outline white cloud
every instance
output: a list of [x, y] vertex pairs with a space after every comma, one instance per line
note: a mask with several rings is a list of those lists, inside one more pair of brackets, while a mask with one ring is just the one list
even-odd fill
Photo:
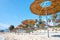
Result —
[[10, 26], [9, 25], [2, 23], [0, 23], [0, 30], [2, 29], [6, 29]]

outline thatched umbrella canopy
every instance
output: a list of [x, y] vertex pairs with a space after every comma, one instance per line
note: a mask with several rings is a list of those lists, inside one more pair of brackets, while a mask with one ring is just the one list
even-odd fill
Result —
[[17, 29], [18, 28], [19, 30], [20, 28], [27, 29], [26, 26], [27, 25], [22, 24], [18, 25]]
[[19, 30], [17, 29], [23, 28], [23, 24], [18, 25], [15, 29], [14, 27], [13, 31]]
[[25, 25], [27, 25], [22, 28], [26, 29], [30, 29], [34, 27], [32, 26], [37, 22], [34, 20], [29, 19], [27, 20], [22, 21], [22, 24]]
[[36, 21], [32, 20], [25, 20], [21, 23], [23, 24], [26, 25], [24, 24], [28, 24], [32, 25], [36, 23]]
[[23, 26], [25, 25], [21, 24], [17, 26], [19, 27], [17, 28], [20, 28], [25, 27]]
[[[30, 5], [30, 9], [33, 14], [40, 15], [46, 15], [46, 8], [41, 7], [40, 4], [45, 0], [34, 0], [34, 2]], [[51, 6], [47, 7], [48, 13], [49, 14], [54, 14], [60, 11], [60, 0], [47, 0], [51, 2]]]
[[13, 30], [15, 33], [17, 29], [18, 31], [19, 29], [25, 27], [23, 26], [25, 25], [21, 24], [19, 25], [15, 28]]
[[60, 23], [60, 19], [59, 19], [55, 22]]

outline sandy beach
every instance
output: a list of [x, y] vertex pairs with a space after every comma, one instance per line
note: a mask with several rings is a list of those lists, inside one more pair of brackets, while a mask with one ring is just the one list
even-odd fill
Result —
[[60, 40], [60, 32], [59, 31], [55, 32], [50, 32], [49, 35], [49, 39], [47, 36], [47, 31], [43, 32], [39, 32], [31, 33], [13, 33], [15, 32], [11, 33], [7, 32], [8, 33], [1, 33], [0, 31], [0, 40]]

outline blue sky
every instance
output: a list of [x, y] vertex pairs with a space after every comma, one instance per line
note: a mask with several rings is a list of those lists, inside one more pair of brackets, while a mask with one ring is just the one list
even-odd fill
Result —
[[[0, 0], [0, 25], [4, 25], [6, 29], [7, 27], [5, 26], [11, 25], [12, 25], [16, 26], [20, 24], [21, 22], [22, 21], [26, 19], [38, 19], [38, 16], [34, 14], [31, 13], [30, 8], [29, 10], [30, 4], [35, 0]], [[45, 18], [44, 16], [43, 19]], [[1, 26], [0, 28], [1, 30]]]
[[11, 24], [16, 26], [20, 24], [21, 22], [22, 21], [26, 19], [34, 19], [39, 18], [37, 16], [31, 13], [29, 8], [31, 3], [34, 1], [30, 0], [0, 0], [0, 23], [4, 24], [11, 25]]

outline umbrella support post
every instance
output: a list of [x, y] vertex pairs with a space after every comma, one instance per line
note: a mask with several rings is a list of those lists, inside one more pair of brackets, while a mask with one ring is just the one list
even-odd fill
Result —
[[47, 35], [49, 39], [49, 32], [48, 21], [47, 16], [46, 14], [46, 18], [47, 26]]
[[47, 18], [48, 13], [47, 6], [46, 9], [46, 17], [47, 29], [47, 35], [49, 39], [49, 32], [48, 21], [48, 16]]
[[49, 39], [49, 28], [47, 28], [47, 35]]

